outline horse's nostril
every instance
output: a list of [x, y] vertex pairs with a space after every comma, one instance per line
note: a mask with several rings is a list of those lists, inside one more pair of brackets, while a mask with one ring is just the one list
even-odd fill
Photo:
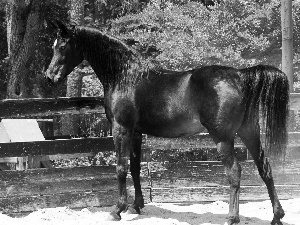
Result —
[[48, 84], [53, 84], [53, 83], [52, 79], [47, 76], [45, 77]]

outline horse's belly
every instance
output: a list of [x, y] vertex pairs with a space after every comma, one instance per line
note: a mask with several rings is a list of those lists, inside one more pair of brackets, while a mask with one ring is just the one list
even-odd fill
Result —
[[201, 123], [199, 118], [187, 118], [184, 116], [171, 120], [166, 120], [168, 119], [162, 120], [161, 118], [157, 118], [153, 117], [152, 120], [146, 121], [148, 122], [140, 123], [138, 126], [139, 130], [143, 133], [159, 137], [171, 138], [176, 137], [189, 136], [203, 131], [205, 128]]

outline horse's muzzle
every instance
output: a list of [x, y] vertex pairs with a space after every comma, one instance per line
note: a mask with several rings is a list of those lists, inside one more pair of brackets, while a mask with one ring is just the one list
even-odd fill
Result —
[[54, 84], [53, 79], [51, 79], [49, 75], [49, 71], [47, 70], [48, 71], [44, 71], [44, 76], [46, 80], [47, 83], [51, 85]]

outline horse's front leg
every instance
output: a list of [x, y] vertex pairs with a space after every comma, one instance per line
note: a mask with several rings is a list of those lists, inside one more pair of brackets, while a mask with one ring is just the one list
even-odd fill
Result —
[[117, 163], [116, 170], [118, 185], [119, 196], [118, 201], [115, 208], [113, 212], [111, 212], [112, 220], [120, 220], [121, 218], [120, 213], [127, 210], [128, 203], [127, 198], [126, 181], [128, 170], [128, 164], [130, 153], [133, 147], [133, 135], [132, 131], [126, 128], [115, 121], [113, 124], [113, 135], [116, 153], [117, 155]]
[[140, 209], [144, 207], [144, 201], [141, 188], [140, 179], [140, 172], [141, 168], [140, 164], [141, 160], [141, 152], [142, 138], [142, 134], [138, 133], [134, 133], [133, 138], [133, 151], [130, 152], [130, 170], [134, 184], [135, 192], [135, 199], [133, 205], [131, 205], [127, 210], [131, 213], [135, 213], [140, 214]]

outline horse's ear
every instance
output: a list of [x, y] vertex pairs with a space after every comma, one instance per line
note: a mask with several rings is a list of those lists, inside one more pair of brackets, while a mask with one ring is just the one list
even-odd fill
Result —
[[78, 26], [78, 24], [74, 22], [70, 22], [67, 27], [68, 27], [68, 31], [74, 32], [76, 26]]
[[58, 29], [58, 26], [55, 21], [50, 20], [46, 20], [46, 22], [45, 22], [47, 26], [51, 27], [55, 29]]
[[58, 20], [55, 20], [54, 23], [56, 27], [59, 31], [59, 35], [62, 37], [68, 37], [69, 35], [68, 29], [66, 25], [62, 22]]

